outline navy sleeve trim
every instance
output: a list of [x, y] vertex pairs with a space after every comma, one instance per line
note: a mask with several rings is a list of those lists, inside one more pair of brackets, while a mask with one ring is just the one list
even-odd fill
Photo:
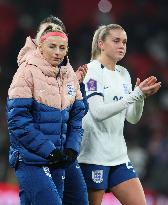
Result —
[[93, 96], [98, 95], [103, 97], [105, 96], [101, 93], [99, 93], [95, 92], [87, 96], [87, 100], [88, 99]]

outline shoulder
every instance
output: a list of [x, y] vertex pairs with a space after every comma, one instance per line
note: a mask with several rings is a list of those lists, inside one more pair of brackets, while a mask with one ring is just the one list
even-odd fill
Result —
[[84, 82], [86, 82], [91, 79], [98, 81], [101, 81], [102, 71], [101, 65], [98, 61], [94, 60], [92, 61], [91, 62], [87, 64], [88, 70], [84, 80]]
[[93, 61], [86, 65], [88, 65], [88, 71], [83, 82], [84, 82], [85, 86], [85, 88], [88, 96], [88, 92], [90, 94], [96, 92], [102, 93], [102, 85], [103, 87], [102, 74], [103, 68], [102, 68], [100, 63], [97, 61], [95, 60]]
[[31, 65], [27, 65], [24, 63], [21, 65], [20, 65], [15, 74], [13, 77], [13, 79], [11, 85], [14, 85], [25, 86], [26, 81], [27, 82], [31, 82], [32, 80], [32, 73], [34, 69], [35, 71], [35, 66]]
[[98, 61], [95, 60], [91, 61], [91, 62], [87, 64], [88, 70], [88, 72], [92, 73], [96, 73], [94, 72], [98, 73], [101, 72], [102, 68], [101, 69], [101, 65]]
[[127, 74], [128, 72], [128, 70], [124, 67], [120, 65], [116, 65], [116, 70], [120, 72], [122, 74]]
[[30, 70], [24, 67], [24, 64], [21, 65], [23, 66], [20, 66], [14, 76], [11, 84], [9, 88], [8, 93], [9, 98], [13, 99], [16, 98], [27, 98], [32, 97], [31, 90], [33, 87], [32, 75]]
[[127, 69], [124, 67], [120, 65], [116, 65], [116, 69], [120, 74], [122, 76], [127, 79], [130, 79], [130, 75]]

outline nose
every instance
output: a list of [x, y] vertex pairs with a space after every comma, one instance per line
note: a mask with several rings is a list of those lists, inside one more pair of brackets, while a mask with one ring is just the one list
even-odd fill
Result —
[[123, 42], [120, 42], [120, 43], [119, 47], [123, 49], [125, 48], [125, 46]]
[[57, 46], [57, 48], [55, 48], [54, 53], [55, 55], [59, 55], [60, 54], [60, 50]]

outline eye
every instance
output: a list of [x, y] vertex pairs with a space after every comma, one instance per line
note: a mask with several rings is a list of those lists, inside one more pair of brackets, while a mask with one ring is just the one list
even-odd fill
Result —
[[61, 50], [65, 50], [66, 49], [65, 46], [61, 46], [60, 48]]
[[127, 43], [127, 41], [123, 41], [123, 44], [126, 45]]
[[49, 48], [53, 49], [54, 47], [55, 49], [55, 45], [49, 45]]
[[113, 42], [118, 43], [119, 41], [119, 39], [114, 39]]
[[112, 40], [117, 43], [118, 42], [120, 41], [116, 39]]

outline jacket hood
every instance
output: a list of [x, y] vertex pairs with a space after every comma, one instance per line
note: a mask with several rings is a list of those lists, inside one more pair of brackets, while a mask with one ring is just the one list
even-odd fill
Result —
[[35, 42], [31, 37], [27, 37], [26, 40], [24, 47], [21, 49], [18, 55], [17, 61], [19, 66], [23, 63], [34, 65], [40, 69], [41, 69], [44, 74], [50, 76], [56, 76], [60, 71], [62, 75], [63, 74], [67, 73], [67, 70], [71, 70], [72, 71], [73, 69], [70, 64], [67, 56], [67, 64], [59, 67], [53, 67], [52, 65], [48, 63], [40, 52], [38, 47], [37, 46]]
[[31, 37], [27, 37], [26, 40], [24, 47], [21, 49], [18, 55], [17, 60], [18, 66], [19, 66], [24, 62], [26, 61], [28, 57], [32, 52], [36, 50], [37, 47], [34, 41], [34, 40], [31, 39]]

